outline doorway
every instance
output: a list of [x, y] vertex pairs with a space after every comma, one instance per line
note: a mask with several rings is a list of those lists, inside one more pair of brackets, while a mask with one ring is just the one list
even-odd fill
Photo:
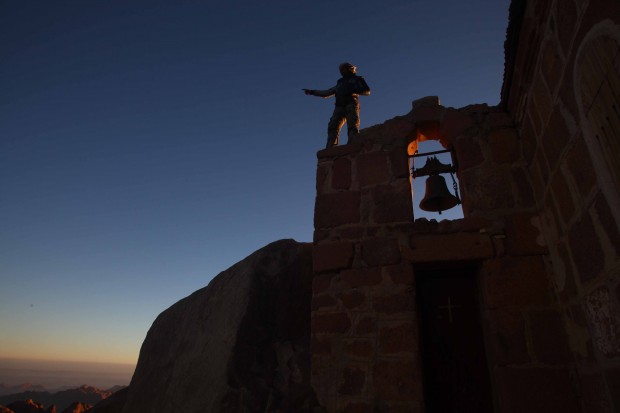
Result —
[[493, 413], [493, 407], [491, 386], [481, 324], [476, 276], [477, 271], [476, 267], [471, 267], [443, 269], [416, 269], [416, 288], [420, 312], [420, 320], [422, 336], [422, 356], [424, 373], [426, 413]]

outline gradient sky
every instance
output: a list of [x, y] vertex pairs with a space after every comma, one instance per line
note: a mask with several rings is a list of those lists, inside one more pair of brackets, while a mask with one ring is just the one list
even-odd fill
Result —
[[333, 86], [339, 76], [337, 66], [345, 60], [354, 63], [370, 85], [373, 95], [361, 98], [363, 128], [409, 112], [412, 99], [437, 94], [445, 106], [460, 107], [474, 103], [498, 104], [503, 72], [503, 51], [509, 0], [365, 0], [354, 2], [311, 0], [43, 1], [0, 0], [0, 357], [135, 363], [144, 336], [159, 312], [208, 283], [216, 274], [268, 243], [283, 238], [312, 241], [316, 154], [325, 144], [327, 123], [334, 101], [305, 96], [300, 88], [324, 89]]

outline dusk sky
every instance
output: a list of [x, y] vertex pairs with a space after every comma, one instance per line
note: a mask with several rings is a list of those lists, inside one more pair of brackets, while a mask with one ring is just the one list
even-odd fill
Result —
[[[157, 315], [175, 302], [206, 285], [216, 275], [262, 246], [281, 238], [312, 241], [316, 154], [326, 143], [326, 125], [335, 102], [302, 94], [301, 88], [326, 89], [336, 84], [339, 62], [351, 61], [371, 87], [372, 95], [360, 97], [362, 129], [410, 111], [412, 100], [437, 94], [444, 106], [459, 107], [474, 103], [498, 104], [503, 74], [503, 48], [510, 0], [365, 0], [353, 2], [281, 0], [55, 1], [0, 0], [0, 357], [135, 363], [144, 336]], [[433, 218], [455, 218], [458, 211]]]

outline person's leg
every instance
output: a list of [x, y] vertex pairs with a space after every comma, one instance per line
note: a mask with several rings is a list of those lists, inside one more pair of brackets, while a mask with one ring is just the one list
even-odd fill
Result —
[[348, 143], [353, 143], [357, 139], [359, 132], [360, 121], [359, 114], [360, 109], [358, 103], [352, 103], [346, 106], [346, 118], [348, 133]]
[[338, 143], [340, 131], [346, 119], [346, 112], [345, 108], [339, 107], [335, 107], [333, 114], [329, 121], [327, 135], [328, 135], [326, 148], [330, 148], [329, 147], [337, 145]]

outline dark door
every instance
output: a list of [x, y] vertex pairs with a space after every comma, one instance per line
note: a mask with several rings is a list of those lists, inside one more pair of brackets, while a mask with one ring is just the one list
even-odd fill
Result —
[[421, 312], [422, 344], [422, 354], [425, 378], [426, 413], [489, 413], [493, 411], [491, 389], [481, 328], [477, 286], [474, 268], [443, 270], [416, 270], [417, 294]]

